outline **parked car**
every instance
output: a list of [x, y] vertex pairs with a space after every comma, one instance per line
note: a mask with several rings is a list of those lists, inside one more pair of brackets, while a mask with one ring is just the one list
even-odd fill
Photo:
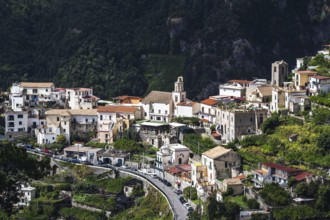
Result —
[[187, 201], [183, 198], [185, 197], [180, 196], [179, 199], [182, 204], [185, 204], [186, 202]]
[[183, 194], [181, 193], [183, 192], [179, 189], [175, 189], [174, 192], [179, 195]]
[[21, 143], [16, 144], [17, 147], [25, 147], [25, 144]]
[[183, 205], [187, 210], [190, 206], [191, 207], [189, 203], [184, 203]]
[[31, 151], [35, 148], [30, 144], [26, 144], [25, 147], [26, 149]]
[[126, 165], [122, 165], [121, 168], [126, 169], [127, 169], [127, 166]]
[[189, 207], [188, 210], [189, 213], [193, 212], [195, 210], [191, 207]]
[[72, 159], [71, 162], [76, 163], [80, 163], [79, 159]]
[[171, 183], [164, 179], [163, 183], [167, 186], [172, 186]]
[[151, 175], [153, 179], [157, 179], [159, 177], [155, 174], [151, 174]]
[[83, 163], [81, 164], [88, 165], [92, 165], [94, 164], [88, 161], [84, 161], [80, 163]]

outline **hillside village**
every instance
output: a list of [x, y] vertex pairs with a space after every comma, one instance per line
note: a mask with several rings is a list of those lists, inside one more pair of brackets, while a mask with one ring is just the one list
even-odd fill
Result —
[[[310, 146], [316, 139], [314, 133], [322, 133], [311, 128], [310, 140], [304, 136], [303, 130], [309, 126], [306, 121], [315, 116], [314, 109], [329, 109], [320, 99], [330, 93], [330, 74], [324, 74], [317, 65], [311, 66], [313, 59], [323, 59], [330, 63], [329, 44], [314, 57], [297, 58], [296, 67], [290, 72], [288, 64], [282, 60], [271, 63], [270, 80], [254, 78], [248, 79], [233, 79], [219, 85], [219, 93], [199, 102], [192, 101], [186, 95], [183, 77], [179, 76], [173, 86], [173, 92], [152, 91], [144, 97], [122, 95], [110, 101], [101, 100], [93, 94], [93, 88], [58, 88], [51, 82], [25, 82], [13, 83], [9, 93], [2, 93], [9, 98], [2, 103], [5, 123], [4, 138], [25, 145], [24, 140], [34, 140], [35, 144], [29, 147], [36, 151], [55, 157], [64, 161], [104, 166], [109, 165], [139, 170], [146, 175], [153, 175], [180, 192], [187, 188], [196, 190], [197, 198], [189, 200], [191, 207], [201, 213], [197, 205], [207, 201], [208, 197], [214, 195], [217, 201], [223, 201], [226, 196], [244, 195], [258, 203], [250, 212], [241, 212], [241, 219], [248, 219], [251, 214], [269, 214], [270, 208], [278, 206], [288, 206], [292, 203], [298, 206], [317, 203], [319, 199], [316, 195], [311, 196], [297, 191], [295, 187], [307, 186], [312, 182], [317, 182], [328, 186], [329, 152], [322, 154], [325, 159], [321, 162], [287, 160], [281, 153], [287, 149], [285, 143], [297, 146], [296, 152], [300, 153], [298, 146]], [[274, 203], [266, 195], [265, 187], [273, 187], [273, 182], [290, 195], [290, 202]], [[267, 137], [276, 142], [276, 149], [265, 145]], [[322, 211], [329, 212], [330, 204], [325, 204]], [[285, 130], [282, 124], [292, 126], [292, 130]], [[301, 151], [313, 152], [306, 148]], [[205, 140], [210, 140], [209, 144], [205, 145]], [[263, 153], [258, 157], [258, 151]]]

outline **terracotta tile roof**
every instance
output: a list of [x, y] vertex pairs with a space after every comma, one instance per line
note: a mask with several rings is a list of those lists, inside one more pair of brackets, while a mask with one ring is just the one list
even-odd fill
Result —
[[135, 107], [125, 106], [100, 106], [97, 108], [97, 112], [103, 112], [120, 113], [133, 113], [137, 111], [139, 109]]
[[175, 167], [170, 167], [167, 171], [170, 173], [174, 174], [183, 172], [179, 169]]
[[222, 155], [223, 155], [233, 150], [229, 149], [227, 149], [221, 146], [216, 146], [218, 147], [215, 147], [201, 154], [208, 157], [212, 159], [215, 159]]
[[237, 83], [244, 84], [248, 84], [253, 81], [243, 80], [238, 80], [235, 79], [227, 81], [230, 83]]
[[330, 77], [326, 76], [314, 75], [316, 76], [310, 76], [310, 78], [315, 78], [321, 80], [326, 79], [330, 79]]
[[317, 73], [317, 72], [309, 70], [306, 70], [302, 71], [298, 71], [297, 74], [306, 75], [316, 75]]
[[142, 101], [142, 103], [163, 103], [168, 104], [172, 103], [172, 94], [171, 92], [155, 91], [151, 91]]
[[312, 174], [307, 172], [302, 172], [304, 173], [299, 174], [294, 177], [295, 179], [295, 180], [299, 181], [303, 180], [307, 177], [312, 176]]
[[287, 172], [293, 172], [300, 171], [300, 170], [295, 168], [284, 166], [286, 165], [283, 165], [275, 163], [267, 162], [263, 162], [262, 165], [273, 168], [275, 168], [275, 169]]
[[216, 100], [212, 99], [206, 99], [200, 102], [203, 104], [213, 106], [218, 104], [218, 102]]
[[176, 166], [177, 168], [186, 172], [192, 171], [191, 170], [191, 165], [189, 164], [181, 164], [183, 165], [178, 165]]
[[35, 88], [49, 88], [54, 86], [54, 84], [50, 82], [21, 82], [20, 85], [21, 87], [30, 88], [28, 87]]

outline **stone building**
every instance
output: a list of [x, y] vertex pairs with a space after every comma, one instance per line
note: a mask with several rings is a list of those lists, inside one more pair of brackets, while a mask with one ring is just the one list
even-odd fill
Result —
[[277, 61], [273, 63], [272, 64], [272, 71], [271, 69], [272, 75], [271, 84], [279, 87], [283, 86], [283, 83], [287, 80], [288, 76], [288, 65], [285, 61], [281, 60], [282, 61]]
[[216, 179], [221, 179], [230, 178], [235, 176], [239, 173], [235, 170], [240, 170], [241, 160], [239, 154], [231, 149], [228, 149], [221, 146], [217, 146], [217, 147], [211, 149], [207, 151], [202, 154], [202, 164], [207, 167], [208, 182], [212, 183], [210, 184], [215, 184]]
[[143, 122], [142, 124], [141, 122], [140, 132], [139, 132], [142, 142], [149, 144], [155, 147], [159, 148], [164, 145], [169, 144], [170, 144], [170, 136], [171, 138], [170, 132], [170, 128], [169, 124], [165, 123], [153, 122]]
[[259, 109], [251, 108], [250, 109], [244, 108], [232, 108], [234, 109], [226, 108], [217, 108], [217, 130], [221, 135], [221, 139], [226, 142], [232, 141], [236, 139], [240, 139], [244, 136], [259, 134], [259, 130], [260, 126], [267, 117], [267, 110], [263, 109]]

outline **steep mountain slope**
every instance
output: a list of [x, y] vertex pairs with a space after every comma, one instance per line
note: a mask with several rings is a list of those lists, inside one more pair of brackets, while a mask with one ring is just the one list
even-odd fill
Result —
[[178, 75], [184, 75], [189, 97], [199, 99], [217, 92], [217, 83], [230, 78], [269, 77], [270, 63], [278, 59], [285, 59], [293, 65], [295, 57], [313, 54], [325, 42], [330, 38], [329, 0], [302, 0], [298, 2], [293, 0], [159, 0], [155, 1], [141, 0], [137, 1], [125, 0], [78, 0], [74, 1], [58, 0], [0, 0], [0, 74], [1, 88], [6, 89], [14, 81], [26, 80], [41, 81], [54, 81], [59, 86], [93, 86], [95, 93], [103, 98], [108, 98], [121, 94], [143, 95], [152, 89], [157, 89], [161, 84], [161, 89], [172, 90], [172, 84], [168, 81]]

